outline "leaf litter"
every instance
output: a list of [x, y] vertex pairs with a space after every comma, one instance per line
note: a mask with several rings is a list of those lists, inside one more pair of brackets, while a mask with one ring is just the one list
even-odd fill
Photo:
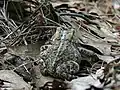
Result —
[[[53, 0], [50, 1], [46, 0], [19, 0], [17, 1], [10, 0], [6, 1], [0, 1], [0, 70], [1, 68], [0, 77], [0, 88], [9, 90], [11, 88], [14, 90], [19, 89], [18, 87], [13, 84], [19, 85], [20, 83], [20, 90], [27, 90], [68, 90], [66, 89], [75, 90], [119, 90], [120, 86], [120, 74], [119, 76], [120, 70], [120, 19], [119, 15], [120, 11], [120, 4], [119, 0], [80, 0], [76, 1], [72, 0], [63, 0], [59, 1]], [[60, 32], [58, 28], [60, 28], [67, 30], [67, 39], [73, 42], [77, 43], [75, 48], [83, 48], [88, 51], [95, 54], [99, 60], [97, 62], [93, 60], [87, 59], [89, 60], [83, 60], [80, 65], [81, 67], [78, 78], [71, 81], [63, 80], [49, 76], [45, 76], [41, 74], [39, 66], [40, 60], [39, 61], [40, 55], [40, 47], [46, 45], [51, 46], [55, 44], [58, 45], [56, 41], [60, 39]], [[83, 55], [86, 59], [89, 53], [84, 52]], [[21, 82], [14, 82], [13, 77], [19, 80]], [[7, 86], [6, 82], [11, 82], [9, 87], [3, 87]], [[64, 46], [58, 46], [62, 47], [62, 51], [66, 50]], [[56, 50], [58, 56], [61, 49]], [[8, 74], [5, 78], [2, 77]], [[65, 38], [61, 36], [62, 40]], [[21, 86], [25, 84], [27, 86]], [[23, 79], [18, 79], [22, 77]], [[71, 31], [72, 28], [72, 33]], [[84, 54], [85, 53], [85, 57]]]

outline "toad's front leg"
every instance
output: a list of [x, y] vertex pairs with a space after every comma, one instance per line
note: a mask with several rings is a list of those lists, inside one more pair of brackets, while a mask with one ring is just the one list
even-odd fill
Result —
[[47, 76], [48, 74], [47, 67], [44, 61], [45, 60], [40, 59], [39, 63], [40, 71], [42, 75]]

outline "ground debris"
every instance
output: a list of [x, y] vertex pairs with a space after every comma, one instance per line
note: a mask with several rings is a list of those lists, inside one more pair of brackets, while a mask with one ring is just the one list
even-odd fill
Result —
[[[3, 90], [3, 89], [10, 90], [8, 89], [17, 90], [32, 90], [30, 89], [31, 87], [31, 86], [25, 82], [22, 78], [23, 77], [21, 77], [14, 72], [10, 70], [1, 70], [0, 73], [0, 79], [2, 80], [0, 80], [2, 83], [2, 85], [0, 85], [0, 89]], [[0, 82], [0, 84], [1, 84], [1, 83]]]
[[[120, 7], [119, 0], [58, 0], [16, 0], [18, 1], [12, 0], [4, 1], [0, 1], [0, 67], [1, 73], [4, 69], [6, 73], [12, 70], [22, 77], [26, 84], [29, 83], [33, 86], [33, 90], [57, 90], [55, 89], [66, 90], [68, 85], [73, 85], [68, 89], [76, 90], [80, 90], [76, 87], [81, 87], [81, 90], [107, 90], [106, 87], [110, 90], [114, 90], [115, 88], [119, 88], [120, 84], [119, 80], [120, 76], [119, 74], [120, 64], [120, 15], [119, 17], [120, 11]], [[11, 81], [8, 80], [4, 80], [0, 78], [1, 84], [6, 83]]]

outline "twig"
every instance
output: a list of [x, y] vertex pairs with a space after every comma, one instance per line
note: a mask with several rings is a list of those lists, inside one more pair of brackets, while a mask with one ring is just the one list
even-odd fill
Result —
[[29, 64], [39, 61], [39, 58], [38, 60], [32, 61], [22, 64], [12, 70], [14, 71], [19, 68], [28, 64]]
[[97, 28], [100, 28], [98, 24], [94, 22], [90, 21], [90, 19], [86, 17], [82, 12], [82, 14], [72, 13], [61, 13], [60, 16], [71, 16], [80, 17], [87, 21], [89, 24], [92, 24], [97, 26]]
[[19, 29], [21, 28], [19, 27], [22, 27], [26, 22], [30, 20], [33, 15], [42, 7], [43, 3], [35, 10], [35, 11], [29, 18], [29, 19], [25, 21], [16, 29], [10, 33], [2, 40], [0, 40], [0, 42], [3, 42], [4, 41], [11, 35]]

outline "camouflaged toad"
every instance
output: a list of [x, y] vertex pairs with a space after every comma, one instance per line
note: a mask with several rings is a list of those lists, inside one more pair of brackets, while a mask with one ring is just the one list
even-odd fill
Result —
[[80, 64], [81, 60], [86, 59], [87, 59], [93, 56], [94, 54], [93, 52], [89, 51], [88, 50], [81, 47], [76, 47], [74, 40], [73, 42], [74, 36], [73, 38], [74, 34], [74, 30], [72, 29], [68, 31], [66, 30], [58, 29], [53, 37], [51, 44], [48, 44], [41, 47], [40, 52], [41, 50], [40, 57], [40, 69], [42, 74], [45, 75], [49, 75], [54, 77], [57, 78], [65, 79], [70, 80], [75, 78], [78, 77], [74, 75], [78, 72], [79, 72], [80, 68]]

